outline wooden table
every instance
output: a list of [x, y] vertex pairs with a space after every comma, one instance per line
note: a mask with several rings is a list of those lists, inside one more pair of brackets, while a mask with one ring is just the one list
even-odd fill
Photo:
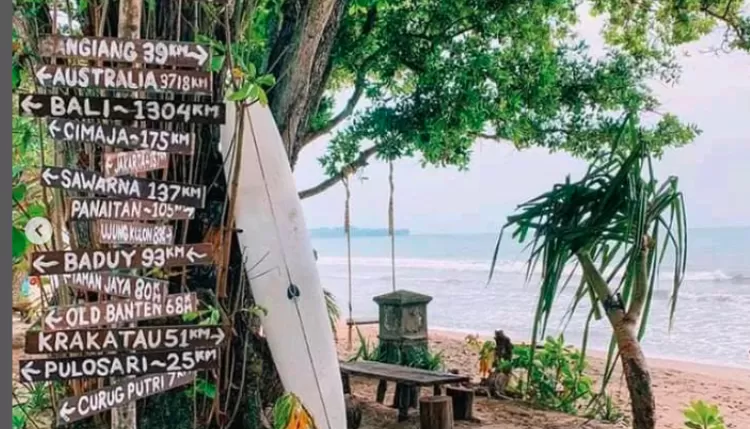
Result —
[[383, 403], [387, 387], [387, 382], [396, 382], [396, 391], [394, 399], [394, 407], [399, 409], [398, 421], [406, 420], [409, 407], [416, 407], [420, 387], [433, 387], [435, 396], [441, 394], [443, 385], [470, 381], [470, 377], [448, 373], [420, 369], [371, 361], [359, 361], [355, 362], [340, 362], [340, 367], [345, 394], [351, 392], [349, 380], [349, 376], [360, 376], [379, 380], [376, 401]]

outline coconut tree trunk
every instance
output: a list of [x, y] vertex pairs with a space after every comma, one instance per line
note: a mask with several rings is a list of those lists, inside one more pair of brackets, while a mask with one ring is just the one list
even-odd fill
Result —
[[655, 401], [648, 366], [636, 333], [635, 325], [624, 320], [613, 327], [615, 336], [630, 397], [634, 429], [655, 429]]

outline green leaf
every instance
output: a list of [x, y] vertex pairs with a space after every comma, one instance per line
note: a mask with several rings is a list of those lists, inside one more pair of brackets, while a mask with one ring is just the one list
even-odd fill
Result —
[[199, 317], [200, 312], [196, 311], [194, 312], [189, 312], [182, 315], [182, 320], [185, 322], [191, 322], [195, 320]]
[[256, 80], [257, 84], [262, 86], [269, 87], [275, 85], [276, 81], [274, 76], [271, 74], [266, 74], [262, 76], [261, 76]]
[[219, 72], [222, 68], [224, 64], [225, 59], [225, 55], [217, 55], [212, 57], [211, 62], [210, 70], [213, 72]]
[[41, 217], [45, 216], [46, 212], [46, 210], [43, 204], [39, 203], [34, 203], [27, 207], [26, 212], [27, 213], [29, 218], [40, 217]]
[[214, 399], [216, 395], [216, 385], [203, 379], [198, 379], [195, 386], [196, 392], [201, 394], [205, 396], [210, 399]]
[[267, 106], [268, 104], [268, 100], [267, 96], [265, 92], [262, 88], [256, 86], [257, 89], [258, 87], [257, 96], [258, 100], [263, 106]]
[[22, 257], [25, 253], [28, 246], [28, 242], [24, 232], [20, 229], [14, 226], [12, 228], [12, 258], [15, 259]]
[[242, 101], [247, 100], [250, 94], [251, 89], [255, 87], [251, 82], [247, 82], [239, 89], [228, 96], [227, 99], [230, 101]]
[[24, 200], [27, 190], [27, 186], [23, 183], [21, 183], [13, 187], [12, 192], [12, 198], [14, 202], [21, 202]]
[[12, 67], [12, 89], [15, 90], [19, 88], [21, 84], [22, 80], [22, 71], [21, 67], [14, 62], [13, 66]]
[[257, 72], [257, 70], [254, 64], [250, 62], [249, 61], [246, 65], [246, 70], [244, 70], [244, 72], [246, 76], [249, 80], [253, 80], [256, 76]]

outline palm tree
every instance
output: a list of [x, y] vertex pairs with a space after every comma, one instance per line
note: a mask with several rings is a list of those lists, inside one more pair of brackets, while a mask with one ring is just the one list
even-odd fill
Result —
[[[550, 191], [519, 206], [517, 213], [509, 217], [499, 236], [492, 261], [491, 279], [505, 228], [514, 227], [513, 238], [523, 243], [531, 230], [533, 235], [527, 267], [527, 282], [537, 265], [541, 261], [541, 288], [536, 309], [532, 338], [533, 346], [543, 336], [554, 302], [573, 276], [564, 276], [564, 269], [572, 263], [574, 272], [581, 267], [582, 277], [566, 316], [570, 318], [582, 299], [591, 300], [591, 308], [586, 324], [586, 333], [593, 318], [599, 320], [602, 309], [614, 331], [602, 391], [619, 356], [630, 395], [634, 429], [653, 429], [655, 425], [654, 399], [648, 367], [639, 342], [644, 333], [661, 263], [669, 247], [674, 253], [674, 266], [670, 316], [671, 327], [679, 288], [684, 278], [687, 243], [685, 210], [683, 196], [677, 189], [677, 177], [671, 177], [660, 186], [654, 177], [651, 154], [631, 115], [623, 121], [612, 152], [593, 161], [584, 177], [577, 182], [571, 182], [569, 177]], [[619, 353], [613, 359], [615, 344]]]

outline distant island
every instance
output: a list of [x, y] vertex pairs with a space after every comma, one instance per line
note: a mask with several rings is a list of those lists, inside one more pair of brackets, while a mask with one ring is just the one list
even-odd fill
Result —
[[[316, 238], [337, 238], [345, 236], [344, 227], [337, 227], [335, 228], [310, 228], [311, 237]], [[375, 237], [388, 236], [388, 228], [361, 228], [351, 227], [351, 236], [356, 237], [356, 236], [363, 237]], [[405, 236], [410, 234], [409, 229], [397, 229], [393, 232], [398, 236]]]

